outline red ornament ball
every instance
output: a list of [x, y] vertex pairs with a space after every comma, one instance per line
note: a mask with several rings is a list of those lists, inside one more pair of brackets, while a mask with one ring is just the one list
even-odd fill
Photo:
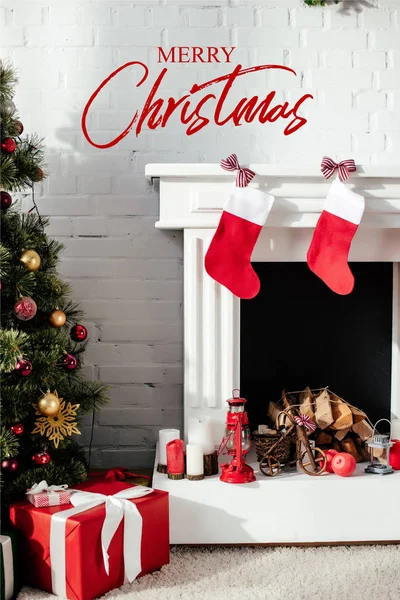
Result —
[[18, 423], [10, 427], [12, 432], [16, 435], [22, 435], [24, 431], [24, 427], [22, 423]]
[[85, 340], [87, 337], [88, 333], [86, 327], [80, 324], [77, 324], [71, 328], [70, 335], [72, 339], [73, 340], [77, 342], [81, 342]]
[[67, 354], [64, 359], [63, 361], [64, 367], [65, 365], [66, 370], [70, 371], [74, 370], [77, 366], [77, 358], [74, 356], [70, 354]]
[[12, 458], [10, 459], [4, 459], [1, 463], [1, 467], [2, 469], [11, 473], [16, 472], [19, 467], [19, 463], [17, 459]]
[[1, 149], [2, 151], [10, 154], [15, 152], [17, 145], [15, 141], [11, 138], [7, 138], [2, 142], [1, 143]]
[[15, 372], [22, 377], [26, 377], [30, 375], [32, 372], [32, 365], [30, 361], [29, 360], [21, 359], [23, 360], [19, 360], [15, 368]]
[[23, 134], [24, 128], [23, 124], [19, 121], [17, 120], [15, 123], [15, 127], [18, 134], [19, 135]]
[[356, 460], [350, 453], [342, 452], [337, 454], [333, 457], [331, 465], [334, 473], [340, 476], [345, 477], [352, 475], [356, 468]]
[[5, 191], [1, 191], [1, 210], [6, 210], [10, 207], [12, 203], [12, 199], [11, 195], [7, 192]]
[[51, 457], [48, 453], [43, 451], [32, 456], [32, 460], [38, 465], [43, 465], [47, 464], [51, 461]]
[[27, 321], [33, 318], [36, 314], [37, 310], [37, 306], [35, 302], [32, 298], [26, 297], [22, 297], [14, 306], [14, 311], [18, 319], [23, 321]]

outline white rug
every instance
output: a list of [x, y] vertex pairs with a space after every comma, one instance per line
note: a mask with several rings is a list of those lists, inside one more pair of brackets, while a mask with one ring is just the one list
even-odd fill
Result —
[[[157, 572], [111, 592], [103, 597], [108, 600], [258, 600], [331, 600], [400, 600], [400, 546], [368, 546], [301, 548], [189, 548], [179, 547], [172, 549], [171, 563]], [[25, 587], [17, 600], [46, 600], [55, 596]]]

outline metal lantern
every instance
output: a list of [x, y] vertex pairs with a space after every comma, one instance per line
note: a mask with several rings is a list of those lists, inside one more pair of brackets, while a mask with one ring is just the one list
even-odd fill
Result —
[[[227, 414], [225, 434], [220, 446], [219, 454], [226, 450], [227, 454], [233, 457], [230, 463], [221, 464], [222, 473], [220, 479], [224, 482], [237, 484], [255, 482], [254, 470], [250, 466], [245, 463], [245, 458], [251, 447], [251, 436], [248, 418], [245, 408], [246, 399], [240, 397], [240, 389], [234, 389], [232, 393], [232, 398], [228, 399], [229, 409]], [[239, 393], [235, 396], [235, 392]]]
[[369, 464], [365, 470], [366, 473], [378, 474], [383, 475], [393, 473], [393, 469], [390, 465], [390, 449], [393, 444], [390, 440], [391, 438], [391, 434], [380, 434], [376, 432], [377, 426], [380, 422], [385, 421], [392, 425], [388, 419], [381, 419], [375, 424], [372, 437], [367, 443], [370, 454], [370, 460]]

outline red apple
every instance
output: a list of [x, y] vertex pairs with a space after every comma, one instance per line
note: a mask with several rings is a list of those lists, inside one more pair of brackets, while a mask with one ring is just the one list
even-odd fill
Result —
[[333, 457], [331, 465], [334, 473], [340, 476], [345, 477], [349, 476], [355, 471], [356, 467], [356, 462], [354, 458], [350, 453], [342, 452], [337, 454]]
[[339, 453], [338, 451], [332, 448], [325, 451], [326, 458], [327, 460], [326, 465], [325, 472], [329, 473], [333, 473], [334, 472], [332, 468], [332, 461], [335, 455]]

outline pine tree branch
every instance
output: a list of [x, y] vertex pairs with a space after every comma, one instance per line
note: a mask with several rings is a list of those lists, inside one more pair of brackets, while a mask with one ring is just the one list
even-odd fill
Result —
[[2, 244], [0, 244], [0, 277], [3, 279], [8, 277], [10, 270], [12, 258], [11, 251]]
[[18, 361], [22, 357], [24, 349], [28, 343], [28, 335], [24, 332], [13, 329], [10, 330], [0, 329], [0, 368], [2, 373], [9, 373], [14, 370]]
[[109, 387], [106, 385], [98, 381], [90, 381], [80, 376], [80, 377], [75, 380], [71, 379], [70, 396], [77, 399], [80, 399], [80, 414], [86, 414], [99, 409], [109, 402], [108, 393]]
[[0, 187], [5, 190], [12, 190], [15, 181], [17, 176], [16, 166], [12, 157], [3, 155], [0, 158]]
[[25, 471], [18, 476], [12, 481], [8, 482], [4, 487], [3, 495], [6, 502], [24, 499], [26, 490], [31, 488], [33, 484], [45, 479], [49, 485], [61, 485], [65, 484], [72, 488], [76, 484], [85, 480], [87, 476], [87, 470], [84, 463], [76, 460], [70, 460], [69, 463], [62, 465], [51, 461], [47, 466], [30, 469]]
[[2, 60], [0, 67], [0, 103], [3, 104], [5, 100], [9, 100], [13, 98], [15, 91], [15, 87], [18, 81], [16, 71], [9, 62]]
[[17, 455], [19, 447], [19, 441], [16, 435], [9, 429], [2, 427], [0, 431], [0, 460], [13, 457]]
[[[1, 187], [9, 191], [22, 191], [27, 188], [32, 186], [33, 183], [42, 180], [47, 176], [45, 171], [44, 156], [44, 151], [42, 141], [36, 134], [17, 139], [17, 147], [13, 154], [8, 156], [2, 153], [0, 157], [1, 163], [1, 176], [0, 183]], [[14, 163], [14, 170], [10, 168], [9, 161]]]

